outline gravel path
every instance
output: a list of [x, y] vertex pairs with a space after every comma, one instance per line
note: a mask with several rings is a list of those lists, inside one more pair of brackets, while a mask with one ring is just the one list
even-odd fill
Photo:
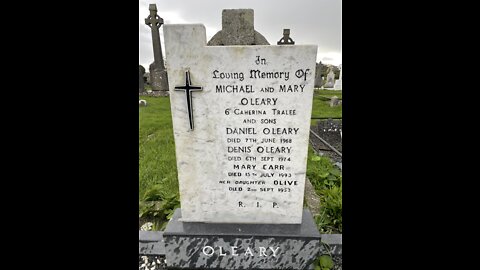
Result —
[[[340, 152], [342, 152], [342, 142], [341, 137], [339, 131], [330, 131], [321, 129], [316, 125], [314, 125], [310, 128], [323, 139]], [[313, 147], [320, 155], [329, 157], [334, 163], [339, 162], [337, 163], [342, 163], [342, 157], [341, 157], [333, 151], [320, 140], [310, 133], [310, 141]]]
[[165, 258], [164, 256], [148, 255], [150, 256], [139, 256], [139, 270], [161, 270], [166, 269], [166, 265]]
[[334, 264], [333, 270], [342, 270], [342, 256], [340, 255], [336, 255], [332, 256], [332, 257]]

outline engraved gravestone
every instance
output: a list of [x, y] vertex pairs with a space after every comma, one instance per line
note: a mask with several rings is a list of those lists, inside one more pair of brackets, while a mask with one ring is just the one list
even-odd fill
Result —
[[268, 46], [207, 46], [205, 26], [197, 24], [188, 25], [164, 25], [165, 48], [170, 86], [170, 99], [175, 143], [181, 205], [163, 233], [168, 267], [182, 268], [210, 268], [277, 269], [284, 268], [303, 269], [313, 262], [320, 249], [320, 236], [309, 211], [303, 208], [303, 203], [317, 47], [313, 45]]

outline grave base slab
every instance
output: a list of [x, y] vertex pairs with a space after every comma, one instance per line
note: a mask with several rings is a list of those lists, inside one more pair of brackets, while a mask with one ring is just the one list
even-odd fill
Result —
[[319, 255], [321, 238], [311, 214], [308, 209], [303, 210], [302, 224], [246, 224], [185, 222], [181, 221], [181, 209], [177, 209], [168, 224], [163, 234], [167, 267], [174, 269], [307, 269]]

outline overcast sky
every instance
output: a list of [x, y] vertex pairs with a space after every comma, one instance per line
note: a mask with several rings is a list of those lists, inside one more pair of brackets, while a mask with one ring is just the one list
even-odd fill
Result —
[[[202, 23], [206, 26], [207, 41], [222, 28], [222, 9], [230, 9], [249, 8], [254, 9], [254, 28], [265, 37], [271, 45], [275, 45], [283, 36], [283, 28], [290, 28], [290, 37], [298, 44], [312, 44], [318, 46], [317, 62], [320, 61], [324, 64], [332, 64], [337, 66], [342, 63], [341, 42], [342, 0], [139, 0], [139, 49], [139, 64], [145, 67], [146, 72], [153, 61], [153, 52], [150, 28], [145, 24], [144, 19], [148, 17], [149, 13], [148, 7], [150, 3], [156, 3], [159, 17], [164, 19], [164, 24], [179, 24]], [[165, 56], [163, 34], [163, 25], [160, 29], [163, 56]]]

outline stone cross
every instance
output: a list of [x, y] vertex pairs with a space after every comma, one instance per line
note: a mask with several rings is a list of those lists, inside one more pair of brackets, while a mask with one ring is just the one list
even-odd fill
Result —
[[294, 45], [295, 43], [290, 37], [290, 29], [284, 29], [283, 32], [283, 38], [280, 39], [277, 43], [277, 45]]
[[163, 56], [162, 57], [161, 45], [160, 40], [159, 29], [164, 22], [162, 18], [157, 15], [157, 9], [156, 4], [150, 4], [149, 6], [150, 14], [145, 20], [145, 24], [149, 26], [151, 28], [153, 45], [154, 57], [155, 64], [159, 65], [160, 67], [164, 67]]
[[193, 91], [199, 91], [204, 90], [199, 86], [195, 86], [191, 85], [190, 74], [188, 69], [186, 72], [185, 86], [177, 86], [176, 85], [175, 90], [181, 90], [185, 91], [186, 97], [186, 101], [188, 113], [190, 127], [190, 131], [194, 129], [193, 114], [192, 97], [190, 92]]
[[145, 24], [151, 28], [152, 35], [152, 39], [154, 55], [154, 62], [149, 66], [150, 76], [150, 83], [151, 87], [154, 92], [163, 96], [167, 96], [169, 88], [168, 83], [167, 74], [165, 69], [161, 46], [159, 30], [164, 21], [157, 14], [157, 9], [155, 4], [149, 4], [150, 15], [145, 19]]

